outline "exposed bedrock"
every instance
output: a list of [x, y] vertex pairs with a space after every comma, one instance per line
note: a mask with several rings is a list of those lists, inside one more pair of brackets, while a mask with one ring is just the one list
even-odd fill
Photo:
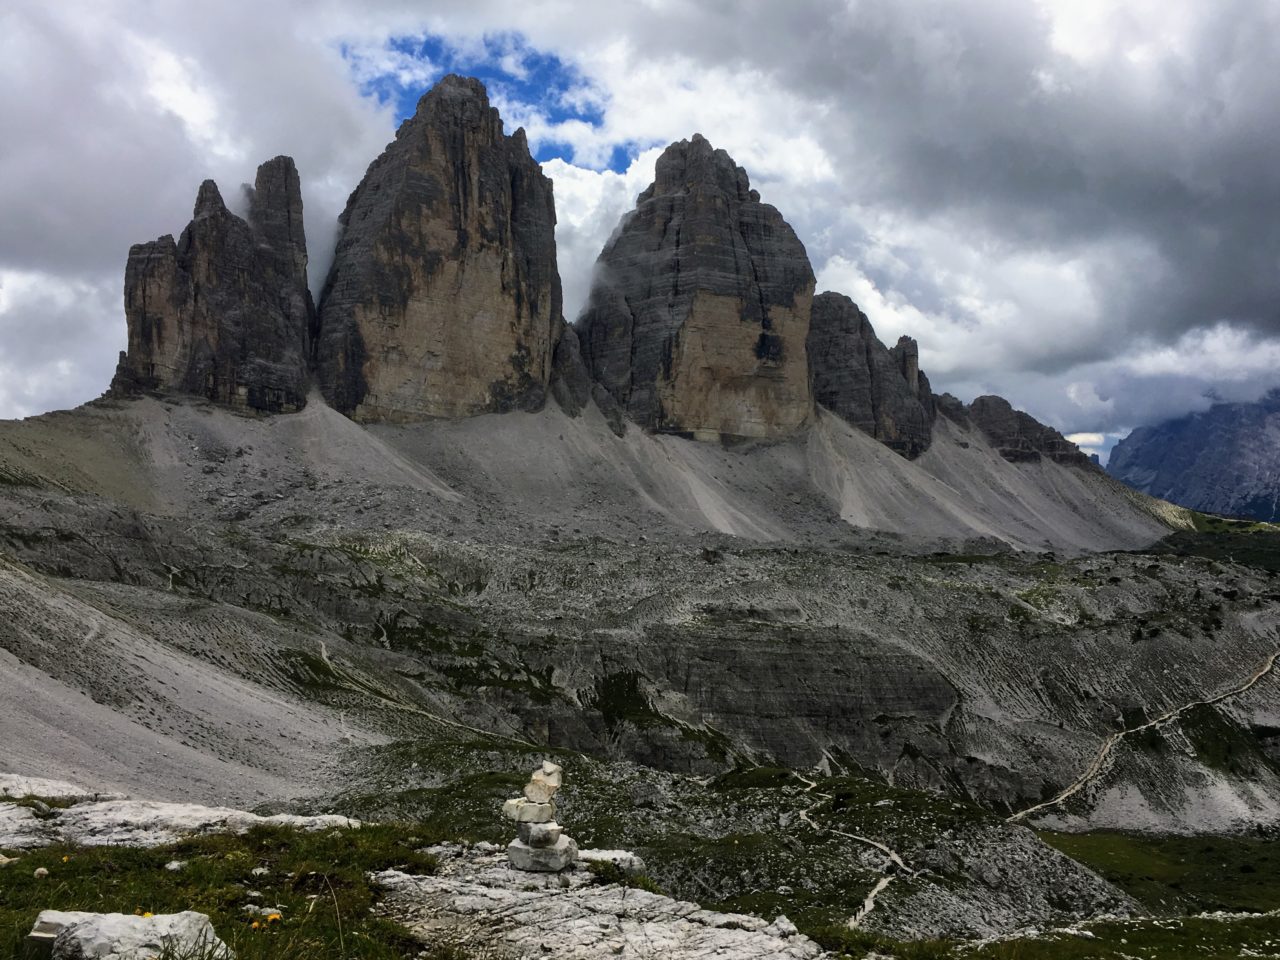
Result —
[[[1043, 457], [1065, 465], [1096, 468], [1088, 456], [1056, 430], [1039, 422], [1023, 411], [1015, 410], [1007, 400], [997, 396], [980, 396], [964, 409], [964, 417], [984, 433], [1003, 458], [1011, 462], [1037, 462]], [[954, 412], [957, 405], [953, 402], [939, 405], [944, 413]]]
[[878, 339], [867, 316], [846, 295], [827, 292], [814, 297], [807, 347], [815, 401], [910, 460], [930, 447], [935, 409], [929, 382], [919, 368], [917, 343], [905, 335], [891, 351]]
[[335, 408], [360, 421], [407, 421], [539, 408], [544, 402], [562, 319], [561, 287], [556, 262], [552, 184], [529, 153], [523, 129], [507, 136], [480, 80], [450, 75], [425, 94], [381, 156], [372, 163], [341, 215], [342, 231], [321, 302], [316, 355], [317, 376], [326, 398]]
[[655, 181], [639, 196], [636, 209], [624, 219], [597, 261], [596, 278], [579, 326], [584, 356], [591, 374], [629, 418], [649, 430], [689, 434], [700, 439], [727, 437], [772, 438], [794, 434], [810, 421], [813, 408], [805, 350], [815, 279], [803, 246], [776, 208], [761, 202], [742, 167], [699, 135], [670, 145], [657, 161]]
[[306, 403], [308, 333], [314, 311], [306, 280], [307, 255], [298, 172], [291, 158], [281, 156], [260, 165], [250, 197], [248, 222], [228, 211], [214, 181], [206, 180], [199, 189], [193, 217], [177, 242], [169, 235], [130, 248], [124, 287], [129, 349], [121, 355], [111, 392], [122, 394], [155, 391], [201, 396], [229, 406], [276, 412], [297, 410]]

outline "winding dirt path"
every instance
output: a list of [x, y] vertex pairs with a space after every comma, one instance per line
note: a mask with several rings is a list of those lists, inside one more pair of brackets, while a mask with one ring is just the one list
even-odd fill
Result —
[[[811, 818], [811, 813], [825, 802], [835, 799], [832, 795], [819, 792], [815, 793], [817, 783], [794, 771], [790, 771], [795, 778], [806, 785], [806, 791], [819, 798], [816, 802], [799, 812], [799, 818], [817, 833], [832, 833], [872, 847], [885, 856], [888, 863], [884, 869], [884, 874], [866, 896], [863, 905], [847, 922], [847, 926], [852, 929], [857, 928], [875, 908], [878, 896], [889, 886], [899, 873], [912, 873], [897, 852], [879, 841], [832, 827], [821, 826]], [[888, 873], [888, 864], [897, 867], [897, 872]]]
[[1012, 823], [1020, 821], [1037, 812], [1060, 804], [1077, 793], [1102, 772], [1111, 756], [1114, 747], [1128, 736], [1172, 722], [1185, 712], [1200, 706], [1213, 705], [1245, 693], [1265, 677], [1272, 674], [1280, 657], [1280, 650], [1276, 650], [1243, 683], [1225, 692], [1209, 698], [1190, 702], [1137, 726], [1125, 729], [1107, 737], [1085, 771], [1063, 790], [1051, 799], [1027, 808], [1008, 817], [1006, 821]]

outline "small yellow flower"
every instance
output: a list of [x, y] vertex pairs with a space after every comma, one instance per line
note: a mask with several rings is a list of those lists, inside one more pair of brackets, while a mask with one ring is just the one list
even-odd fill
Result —
[[149, 911], [142, 912], [142, 918], [149, 918], [153, 917], [153, 913]]
[[67, 863], [71, 860], [70, 859], [69, 855], [65, 855], [61, 858], [63, 863]]
[[278, 922], [282, 920], [281, 914], [277, 913], [273, 913], [268, 915], [267, 920], [270, 923], [274, 922]]
[[253, 921], [251, 925], [252, 930], [253, 929], [259, 929], [260, 925], [261, 924], [257, 921]]

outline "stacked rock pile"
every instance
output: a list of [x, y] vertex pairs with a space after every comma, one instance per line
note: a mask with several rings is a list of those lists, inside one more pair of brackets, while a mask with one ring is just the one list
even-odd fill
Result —
[[539, 872], [558, 872], [567, 868], [578, 858], [577, 842], [562, 833], [562, 828], [555, 820], [556, 810], [553, 798], [562, 783], [562, 767], [545, 760], [542, 765], [532, 773], [529, 783], [523, 788], [523, 796], [506, 801], [502, 812], [517, 823], [518, 835], [508, 846], [508, 857], [512, 866], [519, 870]]

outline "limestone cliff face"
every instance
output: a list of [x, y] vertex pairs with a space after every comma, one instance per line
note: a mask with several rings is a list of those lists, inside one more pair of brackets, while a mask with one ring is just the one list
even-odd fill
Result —
[[228, 211], [213, 180], [201, 185], [192, 220], [176, 243], [171, 235], [130, 248], [125, 281], [125, 306], [128, 329], [128, 350], [122, 353], [111, 391], [117, 394], [156, 391], [202, 396], [229, 406], [276, 412], [297, 410], [305, 404], [309, 329], [313, 312], [306, 279], [307, 256], [298, 173], [290, 157], [278, 157], [259, 166], [247, 222]]
[[597, 261], [597, 276], [579, 326], [583, 354], [593, 378], [632, 420], [649, 430], [685, 433], [704, 439], [731, 437], [770, 438], [793, 434], [809, 421], [813, 408], [805, 350], [815, 279], [803, 246], [776, 209], [760, 202], [745, 173], [728, 155], [697, 136], [671, 145], [657, 161], [655, 182], [639, 196], [636, 210], [625, 218]]
[[936, 411], [929, 383], [919, 367], [917, 342], [903, 336], [891, 351], [878, 339], [867, 317], [846, 295], [828, 292], [814, 298], [807, 347], [815, 401], [910, 460], [929, 448]]
[[479, 80], [448, 76], [428, 92], [348, 200], [341, 222], [343, 228], [321, 302], [316, 355], [317, 378], [330, 404], [359, 421], [406, 421], [540, 407], [544, 400], [561, 323], [561, 287], [556, 265], [552, 186], [530, 154], [522, 129], [508, 137]]

